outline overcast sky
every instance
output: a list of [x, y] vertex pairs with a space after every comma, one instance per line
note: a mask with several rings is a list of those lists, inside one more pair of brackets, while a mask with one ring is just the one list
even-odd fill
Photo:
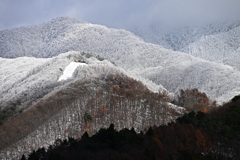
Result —
[[80, 19], [92, 23], [102, 24], [109, 27], [120, 28], [125, 28], [141, 26], [153, 24], [164, 24], [173, 25], [193, 23], [205, 23], [218, 20], [229, 19], [236, 19], [240, 20], [240, 0], [53, 0], [0, 0], [0, 30], [26, 25], [40, 23], [48, 21], [55, 17], [66, 16]]

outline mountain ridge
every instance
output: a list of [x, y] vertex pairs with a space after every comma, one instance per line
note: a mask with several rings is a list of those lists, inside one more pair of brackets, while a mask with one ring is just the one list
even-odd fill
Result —
[[240, 58], [236, 58], [239, 54], [239, 47], [240, 47], [239, 43], [240, 39], [239, 37], [240, 21], [225, 21], [223, 22], [219, 22], [211, 23], [207, 25], [185, 26], [167, 29], [160, 25], [154, 25], [142, 28], [130, 28], [129, 30], [141, 37], [146, 41], [152, 43], [160, 45], [166, 48], [171, 49], [175, 51], [180, 51], [194, 56], [203, 59], [220, 63], [234, 67], [239, 70], [239, 61], [235, 60]]
[[[109, 74], [117, 73], [121, 73], [138, 80], [140, 80], [152, 90], [156, 92], [161, 92], [166, 91], [162, 86], [154, 84], [150, 81], [136, 75], [127, 73], [126, 71], [116, 66], [110, 62], [100, 57], [93, 54], [81, 52], [73, 51], [69, 51], [71, 52], [64, 53], [52, 58], [47, 58], [21, 57], [14, 59], [8, 59], [0, 58], [0, 66], [2, 69], [0, 72], [1, 75], [0, 80], [2, 82], [0, 86], [0, 104], [2, 109], [6, 107], [11, 105], [12, 103], [21, 102], [24, 108], [36, 100], [42, 97], [56, 88], [75, 79], [96, 78], [100, 78]], [[82, 60], [86, 66], [81, 66], [77, 67], [73, 73], [73, 77], [69, 79], [64, 81], [58, 82], [60, 78], [64, 71], [64, 68], [72, 62], [76, 62], [80, 64]]]
[[[61, 27], [62, 22], [65, 27], [64, 32], [54, 29], [50, 30], [40, 31], [33, 27], [29, 27], [28, 29], [20, 29], [24, 30], [22, 33], [28, 32], [32, 34], [28, 35], [17, 33], [9, 36], [4, 32], [0, 32], [1, 37], [0, 40], [0, 55], [3, 57], [12, 57], [27, 56], [26, 53], [30, 56], [43, 57], [52, 57], [70, 50], [90, 52], [108, 59], [127, 71], [144, 77], [148, 79], [152, 80], [156, 83], [161, 85], [171, 92], [176, 92], [180, 89], [196, 88], [210, 96], [211, 99], [215, 99], [220, 103], [230, 100], [233, 97], [238, 93], [240, 89], [233, 87], [234, 86], [240, 86], [239, 82], [228, 80], [221, 78], [227, 76], [231, 79], [240, 79], [240, 72], [222, 64], [215, 63], [197, 58], [185, 53], [172, 51], [164, 48], [158, 45], [147, 43], [132, 33], [124, 30], [114, 29], [110, 29], [104, 26], [87, 23], [78, 22], [78, 21], [58, 18], [53, 21], [51, 21], [37, 26], [44, 28], [49, 28], [48, 24], [53, 28]], [[216, 78], [211, 76], [212, 72], [219, 78], [223, 80], [220, 84], [215, 84], [213, 83]], [[194, 68], [191, 77], [186, 76], [182, 71], [186, 70], [187, 72]], [[24, 44], [11, 45], [23, 37]], [[205, 76], [206, 74], [209, 79], [202, 83], [201, 81], [201, 77]], [[154, 71], [154, 68], [159, 68], [158, 73], [153, 72], [149, 72], [149, 70]], [[49, 38], [49, 41], [41, 37], [42, 34]], [[73, 21], [73, 24], [69, 23], [67, 24], [63, 21]], [[217, 89], [214, 92], [210, 87], [210, 86]], [[6, 41], [10, 45], [3, 45]], [[198, 63], [199, 68], [193, 66]], [[228, 84], [229, 88], [224, 86], [224, 84]], [[8, 48], [7, 52], [2, 49]], [[37, 39], [32, 39], [32, 37], [37, 37]], [[40, 45], [33, 45], [38, 43]], [[228, 74], [229, 72], [234, 74]]]
[[[147, 43], [139, 37], [128, 31], [108, 28], [104, 26], [92, 24], [74, 19], [61, 17], [42, 24], [0, 31], [0, 82], [0, 102], [1, 108], [15, 108], [20, 109], [9, 120], [0, 127], [0, 156], [5, 157], [10, 153], [12, 159], [16, 159], [23, 153], [27, 154], [34, 148], [51, 144], [58, 138], [62, 139], [71, 136], [79, 137], [85, 130], [92, 134], [102, 127], [108, 127], [113, 121], [117, 129], [136, 127], [137, 132], [154, 124], [159, 125], [173, 121], [186, 111], [182, 108], [173, 104], [178, 98], [183, 101], [187, 101], [188, 105], [195, 105], [195, 101], [199, 108], [216, 106], [210, 101], [206, 95], [220, 103], [224, 103], [240, 93], [240, 71], [228, 65], [210, 61], [195, 57], [186, 53], [167, 49], [155, 44]], [[190, 99], [184, 99], [189, 93], [193, 93]], [[60, 81], [65, 72], [71, 73]], [[172, 93], [182, 92], [181, 97]], [[72, 63], [77, 66], [70, 67]], [[203, 97], [193, 97], [199, 95]]]

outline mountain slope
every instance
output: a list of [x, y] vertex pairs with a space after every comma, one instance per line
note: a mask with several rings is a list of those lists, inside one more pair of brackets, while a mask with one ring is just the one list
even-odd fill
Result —
[[239, 63], [240, 65], [239, 59], [240, 35], [239, 37], [240, 29], [240, 22], [225, 21], [227, 22], [218, 22], [207, 25], [197, 26], [183, 26], [174, 28], [170, 28], [166, 29], [166, 28], [160, 25], [153, 25], [149, 27], [134, 29], [129, 29], [134, 33], [140, 36], [146, 41], [151, 43], [158, 44], [166, 48], [175, 50], [176, 51], [181, 51], [200, 58], [207, 60], [221, 63], [229, 65], [234, 67], [240, 70]]
[[[52, 57], [69, 50], [84, 51], [90, 52], [101, 56], [107, 58], [126, 70], [152, 80], [158, 84], [162, 84], [168, 91], [175, 92], [181, 89], [194, 88], [198, 88], [201, 92], [205, 92], [211, 98], [221, 102], [229, 100], [235, 95], [240, 93], [240, 82], [236, 80], [240, 78], [240, 72], [228, 66], [203, 60], [184, 53], [171, 51], [163, 48], [160, 46], [144, 42], [143, 40], [131, 33], [123, 30], [112, 29], [102, 26], [65, 18], [58, 18], [43, 24], [27, 27], [23, 27], [15, 29], [2, 31], [0, 33], [1, 37], [0, 56], [5, 57], [34, 56], [35, 57]], [[21, 39], [22, 43], [15, 45], [17, 42]], [[217, 78], [220, 82], [215, 83]], [[34, 46], [37, 42], [39, 45]], [[30, 33], [28, 34], [20, 34], [22, 33]]]
[[[13, 104], [19, 104], [18, 110], [22, 108], [26, 108], [36, 101], [60, 86], [71, 81], [75, 79], [96, 78], [100, 78], [106, 76], [110, 74], [123, 74], [138, 80], [140, 80], [151, 89], [154, 91], [161, 92], [166, 90], [162, 86], [158, 86], [147, 80], [138, 76], [133, 75], [128, 73], [122, 69], [114, 65], [110, 62], [98, 56], [88, 53], [72, 51], [70, 52], [64, 53], [52, 58], [43, 59], [45, 58], [23, 57], [12, 59], [0, 58], [0, 68], [1, 66], [0, 75], [0, 81], [2, 82], [0, 86], [0, 103], [1, 109], [9, 107]], [[79, 64], [76, 69], [72, 70], [72, 77], [65, 77], [65, 79], [61, 79], [67, 67], [71, 63]]]
[[136, 28], [129, 28], [130, 31], [143, 38], [147, 42], [161, 45], [165, 48], [171, 49], [177, 51], [178, 51], [186, 47], [190, 44], [200, 40], [202, 37], [220, 34], [226, 32], [227, 32], [235, 28], [240, 26], [240, 22], [226, 21], [224, 22], [217, 22], [206, 25], [194, 25], [184, 26], [184, 25], [172, 27], [167, 27], [162, 24], [159, 24], [147, 26]]
[[147, 89], [143, 84], [132, 79], [123, 74], [113, 74], [109, 74], [101, 78], [80, 79], [74, 80], [65, 85], [60, 87], [44, 97], [30, 108], [0, 126], [0, 158], [7, 157], [14, 159], [20, 158], [20, 155], [27, 154], [40, 146], [46, 147], [53, 144], [57, 139], [64, 139], [70, 137], [80, 137], [86, 130], [91, 135], [97, 132], [100, 128], [104, 128], [113, 123], [116, 125], [116, 129], [129, 128], [135, 127], [137, 132], [146, 129], [151, 125], [157, 125], [166, 124], [171, 121], [174, 120], [186, 110], [182, 107], [170, 106], [168, 97], [166, 94], [158, 93], [154, 93]]
[[182, 49], [182, 51], [190, 54], [196, 57], [202, 58], [208, 60], [223, 63], [234, 67], [239, 70], [240, 70], [240, 51], [239, 53], [240, 47], [240, 26], [236, 27], [236, 28], [232, 29], [227, 32], [220, 33], [215, 35], [205, 36], [203, 37], [199, 40], [195, 42], [190, 44], [186, 47]]
[[198, 88], [199, 91], [204, 92], [212, 98], [221, 103], [228, 100], [240, 93], [240, 72], [232, 67], [222, 64], [201, 59], [182, 52], [178, 52], [166, 49], [158, 45], [147, 43], [140, 38], [129, 32], [123, 30], [111, 29], [100, 25], [96, 25], [69, 18], [60, 17], [49, 22], [37, 25], [8, 30], [0, 31], [0, 77], [0, 102], [1, 108], [7, 108], [12, 105], [23, 111], [0, 126], [0, 158], [10, 155], [12, 159], [18, 157], [23, 153], [28, 153], [33, 149], [51, 144], [58, 138], [62, 139], [71, 136], [77, 137], [87, 131], [92, 134], [102, 127], [108, 127], [110, 123], [114, 123], [117, 129], [135, 127], [138, 131], [143, 130], [153, 124], [160, 125], [173, 120], [185, 110], [172, 104], [168, 93], [160, 84], [164, 86], [169, 92], [176, 92], [180, 89]]

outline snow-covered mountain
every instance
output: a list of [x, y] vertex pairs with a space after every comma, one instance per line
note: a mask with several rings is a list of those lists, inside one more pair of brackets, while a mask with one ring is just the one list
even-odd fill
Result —
[[[95, 133], [101, 128], [105, 128], [112, 123], [114, 123], [116, 129], [129, 128], [135, 127], [137, 132], [146, 129], [151, 125], [156, 125], [165, 124], [175, 119], [185, 111], [185, 109], [181, 107], [177, 107], [165, 101], [162, 94], [153, 94], [140, 83], [136, 81], [131, 80], [123, 75], [109, 75], [104, 81], [97, 79], [80, 79], [73, 81], [59, 88], [46, 96], [27, 110], [0, 126], [0, 159], [19, 159], [22, 154], [28, 155], [32, 151], [44, 146], [55, 145], [54, 143], [56, 139], [65, 139], [69, 137], [79, 138], [86, 130], [90, 136]], [[92, 117], [90, 120], [85, 119], [85, 113]], [[135, 94], [131, 94], [133, 88]], [[121, 84], [119, 89], [117, 84]]]
[[227, 32], [235, 28], [240, 26], [240, 22], [229, 21], [225, 21], [223, 22], [217, 22], [206, 25], [192, 25], [184, 26], [184, 25], [172, 27], [167, 26], [167, 27], [162, 24], [153, 24], [149, 26], [140, 26], [137, 28], [129, 28], [128, 30], [141, 37], [147, 42], [161, 45], [165, 48], [171, 49], [176, 51], [180, 51], [181, 49], [185, 48], [190, 44], [200, 40], [203, 37], [207, 36], [211, 36]]
[[61, 86], [75, 78], [79, 79], [92, 78], [100, 78], [106, 76], [110, 74], [123, 74], [138, 80], [140, 80], [152, 90], [161, 92], [165, 90], [162, 86], [158, 86], [155, 84], [138, 76], [132, 74], [128, 74], [127, 72], [108, 61], [98, 56], [88, 53], [82, 53], [75, 51], [70, 51], [51, 58], [45, 58], [23, 57], [12, 59], [0, 58], [0, 79], [1, 83], [0, 88], [0, 105], [2, 109], [14, 103], [21, 103], [21, 108], [27, 108], [36, 101], [60, 86]]
[[[188, 30], [192, 34], [185, 34], [181, 37], [177, 36], [180, 32], [176, 32], [177, 39], [171, 36], [168, 42], [166, 37], [162, 38], [161, 42], [165, 42], [171, 49], [166, 49], [159, 45], [147, 42], [130, 32], [123, 30], [108, 28], [104, 26], [92, 24], [74, 19], [61, 17], [42, 24], [0, 31], [0, 105], [1, 109], [9, 107], [13, 103], [22, 109], [29, 108], [5, 123], [0, 128], [0, 158], [9, 156], [17, 158], [22, 153], [28, 153], [33, 149], [51, 144], [58, 138], [65, 138], [69, 136], [80, 136], [86, 129], [94, 133], [101, 127], [107, 127], [112, 121], [118, 129], [126, 127], [130, 128], [134, 126], [140, 131], [150, 125], [165, 124], [180, 114], [185, 110], [170, 103], [170, 92], [176, 92], [182, 89], [188, 89], [195, 88], [221, 103], [229, 100], [240, 92], [240, 71], [236, 69], [239, 60], [238, 35], [239, 25], [237, 24], [219, 29], [212, 25], [212, 30]], [[205, 57], [198, 56], [198, 52], [187, 50], [199, 44], [205, 48], [206, 52], [212, 50], [206, 45], [214, 42], [216, 43], [212, 51], [219, 51], [211, 58], [206, 53]], [[219, 43], [229, 43], [233, 50], [227, 49], [232, 56], [223, 57], [224, 64], [217, 60], [220, 56], [221, 48], [217, 48]], [[93, 115], [93, 121], [89, 124], [84, 116], [85, 112]], [[206, 38], [202, 40], [201, 33], [205, 33]], [[185, 51], [189, 53], [174, 51], [172, 49]], [[227, 62], [236, 64], [233, 68]], [[219, 40], [224, 37], [228, 37], [223, 41]], [[6, 140], [6, 136], [12, 137]], [[182, 37], [186, 40], [181, 41]]]
[[129, 30], [141, 37], [146, 41], [151, 43], [158, 44], [166, 48], [171, 49], [177, 51], [181, 51], [200, 58], [207, 60], [225, 64], [234, 67], [240, 71], [240, 59], [239, 55], [240, 55], [239, 49], [240, 45], [240, 22], [224, 21], [226, 22], [218, 22], [207, 25], [197, 26], [184, 26], [173, 28], [166, 28], [160, 25], [153, 25], [149, 27], [139, 28], [132, 28]]
[[[39, 147], [53, 145], [56, 139], [65, 139], [69, 137], [80, 137], [86, 130], [90, 135], [95, 133], [101, 128], [105, 128], [113, 122], [118, 130], [135, 127], [138, 132], [147, 128], [151, 125], [158, 125], [165, 124], [175, 119], [186, 111], [184, 108], [171, 104], [169, 96], [164, 88], [153, 83], [143, 78], [129, 73], [113, 64], [104, 58], [88, 53], [74, 51], [70, 51], [51, 58], [44, 59], [29, 57], [21, 57], [14, 59], [1, 59], [3, 63], [1, 73], [2, 77], [1, 96], [1, 106], [6, 104], [8, 108], [8, 102], [18, 102], [18, 109], [23, 108], [24, 110], [10, 119], [0, 126], [0, 159], [19, 159], [23, 153], [27, 155], [33, 150]], [[87, 113], [92, 116], [91, 120], [87, 121], [83, 116]], [[5, 74], [5, 70], [10, 74]], [[28, 67], [32, 64], [32, 68]]]
[[240, 82], [236, 80], [240, 78], [240, 72], [231, 67], [197, 58], [185, 53], [172, 51], [155, 44], [147, 43], [139, 37], [125, 30], [111, 29], [104, 26], [92, 24], [69, 18], [64, 18], [60, 17], [49, 22], [37, 25], [7, 30], [0, 31], [0, 55], [4, 58], [15, 58], [25, 56], [44, 58], [49, 58], [71, 50], [90, 52], [99, 55], [112, 61], [129, 72], [142, 76], [148, 79], [152, 80], [156, 83], [161, 85], [171, 92], [175, 92], [181, 89], [194, 88], [198, 88], [201, 92], [205, 92], [211, 98], [221, 102], [229, 100], [235, 95], [240, 93]]
[[197, 57], [208, 60], [218, 62], [229, 65], [236, 68], [236, 69], [240, 70], [240, 26], [237, 27], [226, 32], [221, 33], [214, 35], [210, 35], [201, 37], [201, 39], [195, 42], [190, 44], [186, 47], [182, 49], [182, 51], [190, 54], [196, 57]]

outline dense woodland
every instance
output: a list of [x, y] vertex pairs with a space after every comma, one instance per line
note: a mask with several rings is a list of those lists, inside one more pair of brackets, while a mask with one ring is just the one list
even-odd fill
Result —
[[240, 96], [236, 96], [232, 101], [215, 109], [210, 113], [204, 109], [196, 113], [193, 111], [178, 118], [175, 123], [171, 123], [157, 127], [156, 126], [150, 127], [146, 132], [136, 133], [134, 129], [123, 129], [120, 131], [115, 130], [112, 123], [108, 129], [100, 129], [96, 134], [89, 138], [87, 131], [80, 139], [69, 138], [63, 141], [59, 139], [55, 141], [55, 144], [48, 147], [47, 149], [41, 148], [33, 152], [27, 156], [23, 155], [21, 159], [27, 159], [26, 156], [30, 160], [40, 159], [59, 160], [90, 159], [139, 159], [147, 160], [148, 159], [179, 159], [183, 160], [187, 159], [198, 160], [203, 160], [208, 159], [213, 160], [217, 159], [221, 160], [230, 159], [240, 159], [240, 107]]

